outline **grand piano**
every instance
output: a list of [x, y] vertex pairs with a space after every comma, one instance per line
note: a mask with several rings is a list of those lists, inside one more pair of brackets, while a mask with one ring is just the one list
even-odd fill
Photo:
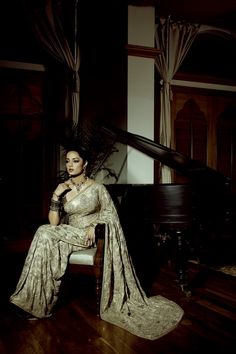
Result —
[[[230, 189], [230, 180], [219, 172], [174, 150], [166, 147], [142, 136], [109, 126], [104, 126], [103, 130], [113, 141], [128, 145], [138, 150], [157, 161], [173, 169], [187, 178], [187, 183], [131, 185], [112, 185], [107, 187], [114, 199], [119, 198], [117, 205], [120, 215], [122, 224], [127, 237], [128, 246], [137, 268], [144, 266], [140, 264], [140, 255], [146, 252], [147, 269], [152, 269], [153, 265], [151, 262], [155, 236], [159, 238], [158, 242], [166, 243], [169, 238], [174, 245], [176, 266], [179, 286], [184, 290], [188, 292], [187, 265], [187, 259], [192, 256], [199, 259], [205, 251], [212, 247], [211, 242], [212, 237], [218, 237], [229, 220], [230, 213], [228, 204]], [[137, 251], [137, 244], [141, 246]]]

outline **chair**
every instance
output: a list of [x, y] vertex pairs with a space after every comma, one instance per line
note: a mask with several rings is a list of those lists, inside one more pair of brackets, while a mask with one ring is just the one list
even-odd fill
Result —
[[71, 254], [69, 258], [68, 271], [74, 273], [82, 273], [95, 276], [96, 301], [96, 312], [97, 316], [100, 316], [100, 303], [102, 283], [103, 270], [104, 252], [105, 230], [105, 224], [98, 224], [95, 229], [95, 235], [96, 247], [91, 248], [79, 251], [76, 251]]

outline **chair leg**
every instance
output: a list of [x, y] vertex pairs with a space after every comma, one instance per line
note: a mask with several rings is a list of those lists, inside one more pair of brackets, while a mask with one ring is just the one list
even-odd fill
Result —
[[105, 224], [97, 224], [95, 232], [97, 237], [96, 242], [97, 246], [97, 250], [94, 265], [94, 273], [96, 281], [96, 313], [100, 318], [100, 305], [102, 288], [103, 268], [104, 251], [105, 229]]
[[102, 281], [101, 277], [96, 277], [96, 313], [99, 318], [100, 316], [100, 305], [101, 295]]

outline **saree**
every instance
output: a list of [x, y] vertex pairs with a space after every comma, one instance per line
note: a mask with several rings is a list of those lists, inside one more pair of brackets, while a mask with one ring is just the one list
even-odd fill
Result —
[[28, 252], [16, 289], [9, 301], [38, 318], [50, 317], [58, 298], [61, 282], [67, 268], [69, 257], [72, 252], [87, 248], [87, 234], [90, 227], [99, 223], [105, 223], [105, 238], [104, 263], [100, 312], [101, 319], [126, 330], [135, 335], [152, 340], [159, 338], [176, 328], [183, 316], [183, 310], [178, 304], [160, 295], [147, 297], [140, 284], [127, 248], [125, 237], [116, 208], [105, 185], [95, 182], [84, 186], [74, 198], [63, 205], [68, 217], [68, 224], [61, 224], [57, 226], [48, 224], [42, 225], [37, 229]]

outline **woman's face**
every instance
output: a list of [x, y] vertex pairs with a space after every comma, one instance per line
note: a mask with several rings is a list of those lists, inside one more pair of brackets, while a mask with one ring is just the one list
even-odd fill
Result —
[[69, 175], [73, 176], [77, 176], [83, 173], [84, 167], [85, 162], [84, 161], [80, 156], [78, 152], [74, 151], [68, 151], [66, 155], [66, 168]]

